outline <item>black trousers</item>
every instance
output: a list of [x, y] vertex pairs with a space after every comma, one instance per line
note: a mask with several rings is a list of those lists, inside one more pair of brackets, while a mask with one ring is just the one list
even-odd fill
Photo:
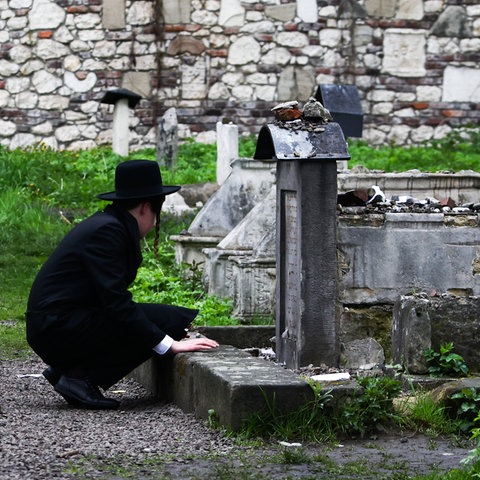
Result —
[[[27, 341], [44, 362], [63, 373], [73, 370], [81, 370], [91, 381], [105, 389], [109, 388], [138, 366], [150, 358], [154, 353], [152, 349], [158, 342], [154, 339], [136, 338], [130, 330], [100, 311], [96, 310], [81, 309], [65, 314], [54, 314], [35, 312], [27, 313]], [[137, 304], [148, 318], [174, 340], [180, 340], [186, 336], [185, 330], [197, 316], [199, 310], [160, 304]]]

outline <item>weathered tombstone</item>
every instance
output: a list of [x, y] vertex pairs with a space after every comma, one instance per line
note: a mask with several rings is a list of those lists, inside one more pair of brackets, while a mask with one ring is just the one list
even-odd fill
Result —
[[129, 120], [130, 116], [129, 109], [133, 109], [141, 99], [141, 96], [129, 90], [121, 88], [119, 89], [107, 91], [101, 101], [101, 103], [110, 104], [114, 105], [112, 136], [112, 151], [122, 156], [128, 156], [129, 152]]
[[337, 273], [336, 248], [337, 161], [349, 158], [348, 149], [341, 128], [337, 123], [332, 122], [313, 130], [307, 128], [291, 129], [275, 125], [267, 125], [261, 128], [254, 158], [268, 160], [275, 158], [277, 162], [277, 210], [276, 217], [277, 239], [276, 350], [279, 361], [294, 369], [311, 364], [338, 365], [340, 348], [337, 330], [336, 309], [336, 287]]
[[175, 164], [177, 159], [178, 149], [178, 138], [177, 134], [178, 128], [178, 122], [175, 108], [169, 108], [160, 119], [158, 124], [157, 143], [157, 160], [160, 165], [168, 167], [170, 170]]
[[227, 179], [232, 170], [231, 163], [237, 159], [239, 154], [238, 143], [238, 126], [231, 124], [223, 124], [222, 122], [218, 122], [216, 126], [217, 140], [217, 153], [216, 176], [217, 183], [220, 185]]

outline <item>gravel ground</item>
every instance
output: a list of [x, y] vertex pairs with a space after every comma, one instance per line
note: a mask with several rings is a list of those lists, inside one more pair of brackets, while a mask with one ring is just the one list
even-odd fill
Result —
[[133, 380], [124, 380], [110, 390], [107, 395], [122, 400], [118, 411], [93, 411], [74, 409], [68, 406], [40, 374], [44, 366], [37, 358], [0, 362], [0, 480], [87, 479], [217, 479], [232, 479], [346, 478], [406, 479], [417, 473], [456, 468], [469, 451], [466, 446], [453, 445], [450, 440], [432, 439], [416, 435], [392, 435], [373, 440], [349, 441], [337, 446], [315, 444], [299, 447], [283, 446], [277, 443], [253, 446], [239, 445], [219, 431], [211, 429], [174, 406], [158, 403]]

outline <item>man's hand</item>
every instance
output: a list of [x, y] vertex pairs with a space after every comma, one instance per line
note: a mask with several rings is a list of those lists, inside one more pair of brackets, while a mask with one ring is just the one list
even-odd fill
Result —
[[215, 341], [205, 337], [200, 337], [202, 338], [197, 338], [180, 341], [173, 341], [170, 351], [174, 354], [184, 352], [200, 351], [209, 350], [217, 347], [220, 345]]

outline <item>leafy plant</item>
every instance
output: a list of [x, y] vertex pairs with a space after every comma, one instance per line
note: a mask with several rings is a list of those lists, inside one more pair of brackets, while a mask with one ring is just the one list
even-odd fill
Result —
[[480, 410], [480, 394], [476, 388], [472, 387], [469, 388], [465, 388], [449, 397], [457, 406], [456, 413], [457, 418], [460, 420], [460, 427], [462, 431], [467, 432], [471, 430], [478, 418], [478, 413]]
[[367, 376], [363, 377], [359, 377], [357, 381], [362, 390], [358, 396], [348, 398], [342, 407], [335, 415], [338, 427], [342, 433], [351, 435], [359, 433], [362, 437], [369, 433], [383, 429], [390, 424], [398, 422], [399, 418], [394, 408], [393, 399], [397, 397], [401, 390], [401, 383], [394, 379], [384, 376]]
[[239, 322], [231, 316], [231, 301], [210, 296], [205, 292], [198, 275], [188, 275], [188, 266], [176, 265], [173, 261], [174, 255], [172, 242], [166, 241], [162, 243], [158, 258], [151, 252], [145, 252], [143, 264], [138, 271], [136, 280], [130, 289], [135, 300], [139, 302], [150, 303], [159, 303], [180, 305], [201, 310], [195, 321], [195, 325], [235, 325]]
[[462, 356], [453, 352], [454, 346], [453, 342], [448, 342], [440, 346], [440, 351], [438, 352], [431, 348], [425, 349], [423, 355], [429, 365], [428, 371], [431, 376], [440, 377], [452, 376], [456, 377], [460, 376], [464, 376], [468, 374], [469, 370], [468, 366], [466, 365]]

